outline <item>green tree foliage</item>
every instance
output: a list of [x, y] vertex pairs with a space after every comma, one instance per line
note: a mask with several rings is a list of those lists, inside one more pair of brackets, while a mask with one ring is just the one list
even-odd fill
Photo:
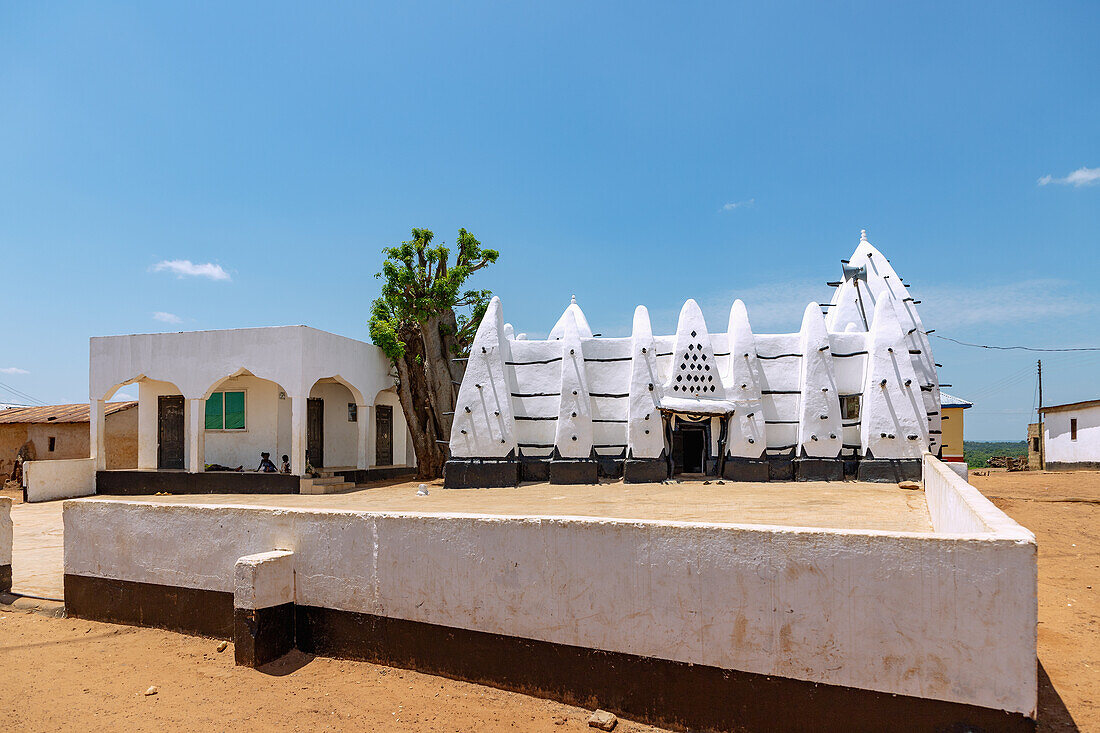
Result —
[[398, 394], [412, 437], [421, 479], [439, 477], [446, 459], [445, 443], [449, 437], [455, 402], [455, 384], [461, 382], [466, 363], [455, 358], [467, 355], [473, 336], [491, 297], [490, 290], [463, 289], [467, 280], [476, 272], [495, 262], [500, 254], [496, 250], [482, 248], [478, 240], [464, 229], [460, 229], [455, 243], [457, 251], [454, 262], [450, 262], [450, 250], [442, 243], [433, 246], [433, 231], [413, 227], [411, 240], [382, 250], [386, 258], [378, 277], [383, 280], [381, 295], [372, 304], [369, 327], [372, 341], [384, 351], [396, 368]]
[[988, 458], [995, 456], [1026, 456], [1028, 452], [1027, 441], [1007, 441], [995, 442], [973, 441], [964, 441], [964, 460], [969, 468], [984, 468], [988, 466]]

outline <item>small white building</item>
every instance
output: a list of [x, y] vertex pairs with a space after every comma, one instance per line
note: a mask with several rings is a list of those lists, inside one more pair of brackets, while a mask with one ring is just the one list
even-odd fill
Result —
[[1100, 469], [1100, 399], [1044, 407], [1039, 410], [1043, 416], [1043, 449], [1044, 469], [1051, 470]]
[[103, 426], [106, 402], [123, 386], [136, 384], [138, 393], [137, 470], [200, 474], [225, 468], [255, 471], [265, 451], [277, 465], [288, 455], [292, 476], [304, 475], [307, 466], [340, 470], [362, 481], [371, 469], [414, 466], [415, 461], [387, 356], [376, 346], [304, 326], [276, 327], [98, 337], [90, 340], [91, 459], [101, 483], [107, 468]]

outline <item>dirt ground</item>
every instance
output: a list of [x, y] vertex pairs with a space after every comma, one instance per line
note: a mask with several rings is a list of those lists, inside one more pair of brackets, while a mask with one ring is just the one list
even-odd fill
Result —
[[[233, 666], [232, 647], [217, 653], [218, 641], [153, 630], [42, 616], [0, 605], [0, 729], [21, 731], [118, 730], [136, 731], [327, 730], [467, 731], [586, 731], [590, 710], [409, 671], [363, 663], [293, 655], [259, 672]], [[1039, 731], [1100, 731], [1100, 472], [1060, 473], [995, 473], [973, 477], [972, 482], [1011, 516], [1036, 533], [1039, 543]], [[661, 729], [623, 720], [617, 731], [656, 731]], [[156, 695], [143, 694], [153, 684], [159, 688]]]
[[1038, 586], [1039, 613], [1038, 654], [1040, 664], [1039, 731], [1100, 731], [1100, 472], [1009, 472], [991, 470], [988, 475], [971, 475], [971, 483], [1010, 516], [1036, 534], [1039, 549]]

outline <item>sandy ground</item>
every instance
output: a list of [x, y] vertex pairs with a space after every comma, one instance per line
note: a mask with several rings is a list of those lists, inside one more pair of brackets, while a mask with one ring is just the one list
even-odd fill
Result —
[[[232, 646], [218, 654], [217, 641], [167, 632], [0, 610], [0, 655], [6, 675], [0, 690], [0, 729], [12, 731], [177, 731], [405, 731], [430, 733], [456, 731], [588, 731], [587, 720], [592, 711], [514, 693], [373, 664], [317, 658], [295, 653], [259, 671], [234, 666]], [[659, 731], [649, 726], [622, 720], [616, 731]], [[143, 694], [153, 684], [159, 689], [153, 696]]]
[[448, 490], [432, 483], [427, 496], [417, 496], [418, 482], [405, 482], [327, 495], [188, 495], [141, 497], [95, 497], [99, 499], [155, 501], [169, 503], [204, 503], [374, 511], [468, 513], [532, 517], [582, 516], [632, 520], [639, 519], [924, 532], [932, 530], [923, 490], [900, 489], [898, 485], [862, 482], [781, 482], [757, 483], [687, 480], [674, 484], [645, 483], [627, 484], [620, 480], [598, 484], [569, 486], [530, 483], [511, 488]]
[[[6, 676], [0, 688], [1, 729], [36, 731], [104, 729], [133, 731], [290, 730], [504, 731], [518, 728], [530, 731], [590, 730], [585, 723], [591, 711], [479, 686], [370, 664], [294, 655], [261, 672], [233, 667], [232, 646], [219, 655], [215, 641], [164, 632], [35, 615], [0, 605], [0, 656]], [[1100, 480], [1100, 472], [1069, 473], [999, 473], [973, 478], [973, 483], [1005, 511], [1037, 534], [1039, 544], [1039, 591], [1040, 731], [1100, 731]], [[624, 720], [617, 731], [660, 730]], [[144, 696], [150, 684], [159, 686], [158, 695]]]
[[1015, 520], [1036, 534], [1039, 550], [1038, 594], [1039, 598], [1038, 654], [1040, 665], [1040, 731], [1100, 731], [1100, 472], [991, 472], [986, 476], [971, 476], [971, 483]]

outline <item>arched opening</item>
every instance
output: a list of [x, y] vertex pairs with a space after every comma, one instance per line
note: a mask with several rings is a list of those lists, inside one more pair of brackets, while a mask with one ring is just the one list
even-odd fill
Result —
[[[187, 404], [181, 389], [173, 382], [151, 378], [143, 373], [112, 386], [97, 404], [93, 402], [92, 408], [100, 414], [91, 416], [94, 450], [101, 455], [101, 465], [107, 469], [136, 468], [150, 470], [185, 470], [188, 453], [187, 428]], [[119, 401], [124, 400], [137, 400], [136, 411], [119, 412], [109, 407]]]
[[209, 386], [200, 403], [203, 412], [196, 424], [202, 431], [202, 440], [198, 442], [203, 456], [201, 464], [206, 471], [235, 470], [254, 471], [261, 467], [262, 454], [266, 452], [277, 471], [283, 468], [283, 456], [290, 457], [292, 441], [292, 401], [279, 383], [258, 376], [243, 368]]
[[306, 459], [313, 468], [326, 468], [330, 470], [355, 469], [359, 464], [361, 436], [360, 422], [368, 419], [368, 415], [359, 415], [363, 403], [360, 392], [339, 376], [321, 378], [312, 385], [307, 401], [306, 428]]

